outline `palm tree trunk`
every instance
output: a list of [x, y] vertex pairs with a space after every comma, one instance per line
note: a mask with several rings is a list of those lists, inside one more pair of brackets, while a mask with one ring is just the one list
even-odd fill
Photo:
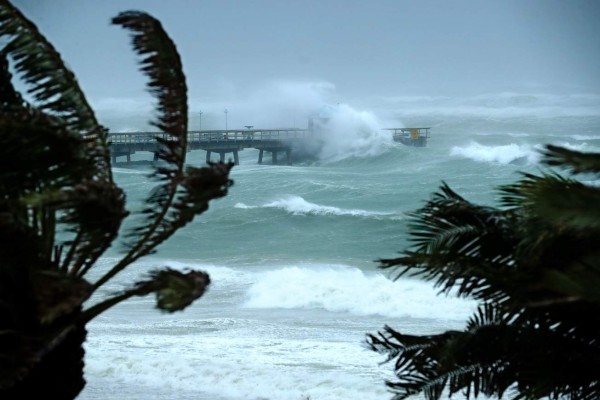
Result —
[[71, 400], [76, 398], [85, 385], [83, 370], [84, 366], [84, 351], [83, 346], [87, 332], [84, 324], [77, 326], [66, 334], [59, 343], [43, 355], [41, 359], [29, 372], [24, 378], [6, 390], [0, 390], [0, 398], [6, 400], [20, 400], [30, 398], [36, 399]]

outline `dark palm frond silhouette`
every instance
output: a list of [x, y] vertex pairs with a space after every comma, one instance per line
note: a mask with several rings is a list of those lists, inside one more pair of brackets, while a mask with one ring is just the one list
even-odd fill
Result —
[[[394, 364], [397, 380], [386, 382], [398, 400], [420, 393], [428, 400], [437, 400], [444, 394], [462, 393], [470, 399], [482, 395], [500, 398], [505, 395], [519, 399], [594, 399], [600, 397], [600, 343], [600, 226], [600, 188], [592, 182], [568, 178], [554, 172], [537, 176], [527, 173], [517, 182], [500, 188], [500, 208], [478, 206], [466, 201], [444, 184], [426, 205], [411, 215], [410, 231], [412, 246], [397, 258], [380, 260], [382, 267], [396, 271], [395, 279], [408, 274], [431, 281], [444, 292], [475, 299], [480, 303], [477, 313], [468, 321], [465, 329], [424, 336], [403, 334], [388, 326], [378, 333], [368, 335], [367, 342], [372, 349], [386, 355]], [[579, 173], [593, 174], [596, 180], [600, 169], [600, 154], [578, 152], [550, 145], [545, 148], [543, 160], [546, 164]]]
[[[187, 139], [187, 90], [181, 62], [175, 46], [156, 19], [142, 12], [124, 12], [112, 20], [132, 32], [135, 51], [142, 57], [141, 69], [149, 78], [148, 88], [157, 101], [155, 126], [167, 134], [159, 153], [160, 162], [149, 179], [155, 179], [159, 188], [148, 196], [141, 224], [125, 235], [127, 250], [124, 257], [95, 282], [86, 280], [88, 273], [119, 234], [122, 222], [129, 214], [125, 207], [125, 195], [112, 178], [107, 130], [99, 124], [74, 75], [64, 64], [59, 54], [30, 21], [7, 0], [0, 1], [0, 399], [15, 399], [45, 396], [60, 399], [74, 399], [84, 386], [83, 370], [86, 324], [105, 310], [133, 296], [156, 295], [158, 308], [169, 313], [182, 310], [206, 292], [210, 277], [202, 271], [178, 271], [169, 268], [153, 271], [127, 289], [87, 305], [92, 293], [133, 262], [152, 252], [175, 232], [207, 209], [210, 200], [225, 196], [232, 183], [228, 176], [233, 164], [211, 164], [202, 168], [185, 167]], [[29, 88], [27, 99], [14, 85], [11, 71]]]

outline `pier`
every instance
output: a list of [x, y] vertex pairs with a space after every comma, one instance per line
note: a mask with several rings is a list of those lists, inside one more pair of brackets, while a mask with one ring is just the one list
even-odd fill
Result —
[[[265, 152], [271, 154], [271, 163], [275, 165], [280, 161], [280, 154], [284, 156], [286, 165], [292, 165], [292, 155], [303, 156], [315, 156], [320, 150], [322, 143], [318, 131], [311, 129], [288, 128], [284, 129], [249, 129], [212, 130], [188, 131], [188, 143], [187, 150], [206, 150], [206, 162], [210, 162], [213, 153], [219, 154], [219, 161], [225, 162], [226, 154], [232, 154], [235, 165], [239, 165], [239, 152], [247, 148], [259, 149], [258, 158], [258, 163], [262, 165]], [[158, 159], [160, 144], [155, 138], [170, 140], [169, 136], [162, 132], [130, 132], [126, 133], [108, 133], [112, 163], [116, 163], [118, 157], [126, 157], [127, 162], [131, 162], [131, 155], [141, 151], [154, 153], [154, 160]], [[388, 128], [392, 132], [394, 141], [402, 143], [408, 146], [421, 147], [426, 146], [430, 128]]]
[[[318, 146], [318, 140], [311, 131], [304, 129], [288, 128], [290, 129], [247, 129], [225, 130], [204, 130], [188, 132], [188, 143], [187, 150], [206, 150], [206, 162], [211, 161], [212, 153], [218, 154], [220, 161], [225, 162], [225, 155], [231, 153], [235, 164], [239, 165], [239, 151], [249, 148], [259, 149], [258, 163], [262, 164], [265, 151], [271, 154], [271, 161], [274, 165], [278, 162], [280, 153], [285, 154], [285, 162], [290, 166], [292, 162], [292, 152]], [[108, 133], [113, 164], [117, 161], [117, 157], [125, 157], [128, 163], [131, 159], [131, 155], [139, 151], [153, 152], [156, 161], [160, 145], [156, 138], [169, 139], [167, 134], [160, 132], [133, 132], [129, 133]]]

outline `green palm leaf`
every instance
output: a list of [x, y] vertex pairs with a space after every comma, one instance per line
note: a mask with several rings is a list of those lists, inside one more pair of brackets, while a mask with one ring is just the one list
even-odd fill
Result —
[[436, 287], [441, 287], [441, 291], [447, 293], [453, 288], [457, 288], [457, 296], [472, 296], [479, 299], [493, 298], [500, 302], [506, 299], [505, 289], [508, 276], [515, 272], [510, 267], [515, 242], [515, 238], [507, 234], [511, 217], [509, 213], [491, 208], [474, 205], [461, 197], [444, 184], [421, 209], [409, 215], [410, 240], [413, 244], [400, 258], [379, 260], [382, 268], [397, 270], [396, 279], [406, 274], [422, 277], [427, 280], [433, 280]]
[[[98, 302], [84, 310], [84, 304], [98, 287], [138, 258], [146, 254], [208, 207], [209, 200], [225, 195], [231, 183], [229, 179], [230, 164], [210, 164], [208, 168], [184, 168], [187, 139], [187, 113], [185, 80], [177, 51], [156, 20], [144, 14], [132, 12], [122, 14], [114, 21], [140, 33], [134, 39], [136, 50], [145, 56], [143, 69], [151, 78], [149, 86], [159, 101], [160, 116], [154, 124], [167, 134], [159, 153], [162, 164], [153, 175], [160, 187], [148, 199], [144, 222], [135, 232], [129, 253], [93, 286], [83, 277], [115, 239], [126, 214], [124, 193], [112, 180], [105, 131], [97, 122], [73, 75], [63, 64], [59, 55], [34, 26], [6, 0], [0, 0], [0, 261], [0, 391], [5, 398], [35, 398], [47, 390], [55, 398], [75, 398], [84, 386], [83, 369], [85, 325], [101, 312], [130, 297], [156, 293], [158, 309], [170, 312], [182, 310], [203, 294], [210, 283], [208, 275], [202, 271], [181, 272], [168, 269], [154, 273], [130, 289]], [[13, 84], [11, 71], [30, 87], [31, 103], [27, 102]]]
[[24, 81], [31, 86], [29, 92], [37, 102], [40, 110], [59, 117], [63, 120], [69, 130], [81, 134], [89, 145], [85, 148], [91, 158], [95, 160], [94, 176], [111, 180], [111, 173], [109, 161], [109, 150], [106, 138], [106, 132], [97, 121], [93, 111], [89, 105], [73, 73], [66, 67], [59, 54], [55, 49], [40, 33], [34, 24], [29, 21], [22, 13], [7, 1], [3, 0], [0, 4], [0, 38], [8, 41], [2, 51], [15, 61], [15, 70]]
[[[99, 125], [72, 72], [66, 68], [59, 54], [31, 22], [7, 1], [1, 1], [0, 6], [0, 36], [6, 43], [0, 53], [0, 86], [5, 89], [0, 97], [3, 147], [0, 151], [4, 165], [0, 174], [0, 187], [7, 189], [6, 193], [32, 216], [28, 221], [43, 239], [42, 258], [48, 260], [54, 255], [64, 254], [54, 250], [58, 247], [68, 246], [63, 260], [52, 260], [48, 265], [61, 266], [72, 273], [88, 269], [109, 245], [118, 232], [120, 220], [112, 226], [110, 231], [103, 230], [106, 226], [93, 228], [93, 224], [86, 223], [90, 214], [100, 216], [105, 212], [121, 217], [125, 216], [122, 194], [112, 182], [105, 128]], [[15, 74], [29, 85], [35, 106], [28, 104], [12, 86], [7, 57], [13, 59]], [[63, 228], [71, 234], [64, 244], [55, 244], [56, 231]], [[87, 212], [80, 213], [84, 209], [75, 205], [74, 197], [86, 204]], [[103, 194], [110, 197], [100, 199], [97, 194], [98, 187], [104, 187]], [[110, 203], [117, 208], [112, 210], [104, 206]]]
[[150, 178], [157, 180], [158, 184], [146, 201], [146, 206], [143, 212], [143, 222], [132, 230], [127, 244], [129, 251], [119, 263], [96, 282], [95, 287], [99, 287], [135, 260], [152, 252], [155, 247], [167, 239], [177, 230], [192, 220], [193, 216], [208, 209], [208, 201], [225, 195], [232, 182], [227, 177], [233, 164], [211, 164], [205, 168], [192, 168], [184, 169], [187, 141], [187, 88], [180, 58], [175, 45], [163, 29], [159, 21], [145, 13], [130, 11], [119, 14], [112, 22], [131, 31], [134, 50], [142, 57], [141, 70], [149, 77], [148, 88], [157, 100], [158, 117], [152, 123], [168, 136], [157, 139], [161, 145], [158, 155], [161, 164]]
[[556, 174], [544, 174], [540, 176], [529, 174], [523, 174], [523, 179], [514, 184], [501, 187], [502, 203], [508, 207], [526, 207], [529, 213], [541, 219], [548, 224], [576, 229], [600, 229], [600, 210], [597, 206], [600, 202], [600, 188], [584, 184], [579, 181], [563, 177]]
[[111, 307], [133, 296], [145, 296], [155, 292], [157, 302], [157, 308], [166, 312], [171, 312], [181, 311], [191, 304], [195, 300], [201, 297], [205, 292], [210, 284], [210, 279], [208, 275], [201, 271], [192, 271], [182, 272], [168, 268], [150, 272], [149, 279], [143, 281], [137, 282], [133, 288], [124, 291], [103, 301], [84, 311], [81, 317], [82, 321], [87, 322]]
[[[462, 391], [468, 398], [482, 395], [500, 397], [509, 392], [514, 399], [596, 399], [599, 394], [600, 347], [598, 343], [600, 320], [598, 288], [600, 284], [600, 199], [597, 186], [550, 173], [539, 176], [525, 174], [517, 183], [500, 188], [502, 208], [498, 209], [473, 205], [444, 185], [424, 207], [411, 214], [410, 231], [412, 246], [398, 258], [380, 260], [381, 267], [394, 270], [396, 280], [406, 274], [431, 280], [446, 293], [471, 296], [480, 302], [480, 307], [462, 332], [450, 331], [436, 335], [406, 335], [387, 327], [376, 335], [369, 335], [367, 340], [372, 349], [386, 355], [389, 361], [395, 361], [396, 382], [386, 382], [400, 400], [421, 392], [429, 400], [437, 400], [445, 389], [449, 395]], [[551, 165], [571, 167], [574, 172], [597, 172], [599, 153], [593, 156], [549, 146], [547, 162]]]
[[551, 145], [547, 145], [545, 150], [543, 153], [543, 162], [551, 166], [560, 166], [569, 169], [575, 173], [600, 173], [600, 158], [598, 153], [584, 153], [577, 151], [567, 149], [559, 146]]

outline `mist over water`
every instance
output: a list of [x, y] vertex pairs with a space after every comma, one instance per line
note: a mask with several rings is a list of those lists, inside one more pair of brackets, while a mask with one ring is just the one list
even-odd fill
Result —
[[380, 154], [392, 143], [392, 136], [387, 132], [383, 132], [378, 118], [373, 112], [365, 111], [359, 111], [346, 104], [342, 104], [335, 107], [331, 107], [325, 111], [327, 120], [322, 127], [322, 136], [324, 140], [320, 154], [320, 158], [325, 161], [334, 161], [352, 156], [372, 156]]
[[[258, 129], [297, 128], [308, 129], [311, 120], [316, 124], [322, 143], [317, 155], [320, 162], [334, 162], [353, 157], [370, 157], [383, 154], [393, 148], [392, 135], [384, 129], [411, 126], [428, 126], [436, 130], [438, 140], [444, 140], [455, 134], [461, 135], [468, 131], [471, 135], [467, 143], [455, 141], [450, 155], [484, 161], [534, 164], [538, 162], [540, 146], [533, 145], [525, 138], [543, 135], [561, 137], [570, 134], [569, 138], [582, 142], [596, 140], [595, 132], [579, 122], [587, 121], [592, 125], [600, 116], [600, 95], [588, 94], [557, 95], [540, 93], [532, 94], [506, 92], [466, 97], [400, 96], [365, 100], [359, 105], [336, 102], [336, 86], [326, 81], [271, 81], [229, 101], [206, 104], [190, 99], [189, 129], [225, 129], [226, 117], [228, 129], [243, 129], [246, 125]], [[106, 98], [98, 100], [95, 104], [101, 122], [113, 132], [155, 131], [149, 124], [152, 106], [147, 99], [116, 99]], [[496, 135], [525, 139], [499, 145], [491, 143]], [[563, 142], [564, 146], [580, 146], [585, 144]]]

